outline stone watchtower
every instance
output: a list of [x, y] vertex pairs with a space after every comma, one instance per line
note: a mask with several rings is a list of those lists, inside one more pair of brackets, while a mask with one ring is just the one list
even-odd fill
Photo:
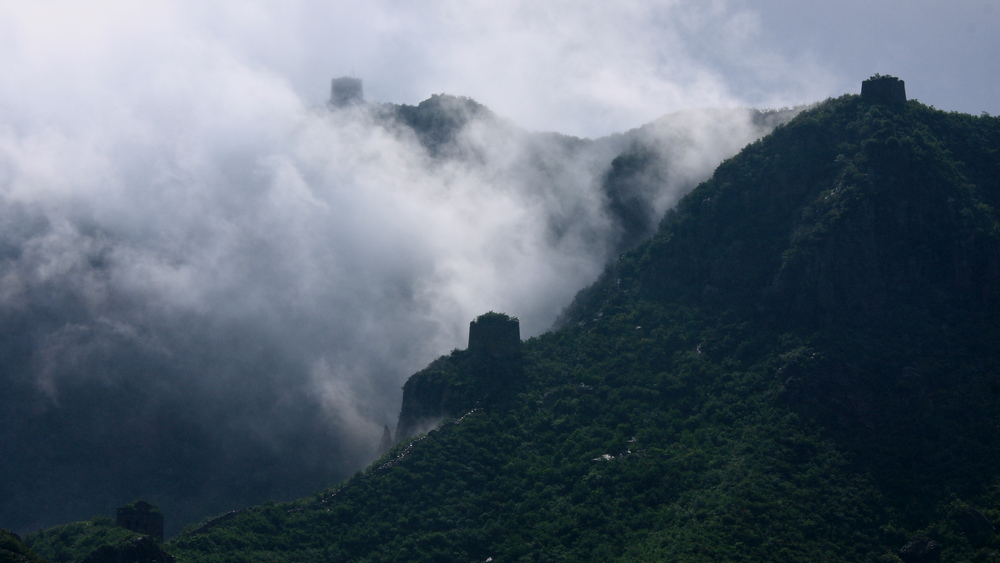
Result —
[[492, 355], [499, 355], [515, 353], [519, 352], [521, 344], [518, 318], [490, 311], [476, 318], [470, 324], [468, 350], [473, 351], [482, 351]]
[[335, 107], [339, 108], [361, 103], [364, 101], [363, 95], [362, 80], [357, 78], [349, 77], [341, 77], [332, 79], [330, 104]]
[[117, 525], [132, 531], [147, 535], [159, 542], [163, 542], [164, 528], [164, 520], [162, 512], [155, 506], [145, 501], [139, 500], [128, 505], [118, 508], [116, 512]]
[[884, 75], [876, 74], [869, 79], [863, 81], [861, 93], [862, 98], [868, 101], [893, 104], [906, 102], [905, 85], [904, 81], [895, 77]]

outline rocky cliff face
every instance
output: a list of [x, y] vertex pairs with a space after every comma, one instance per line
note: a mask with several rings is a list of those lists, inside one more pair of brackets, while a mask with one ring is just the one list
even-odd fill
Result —
[[442, 419], [460, 416], [477, 407], [500, 407], [513, 398], [524, 382], [522, 359], [519, 351], [499, 354], [480, 350], [454, 351], [450, 356], [442, 357], [408, 379], [403, 389], [403, 399], [396, 434], [397, 442], [434, 428]]
[[442, 357], [408, 379], [403, 388], [403, 399], [395, 434], [397, 442], [434, 428], [443, 418], [457, 415], [465, 402], [462, 397], [457, 396], [455, 387], [450, 378], [444, 374], [449, 358]]
[[517, 319], [492, 311], [478, 317], [470, 323], [469, 350], [456, 352], [433, 361], [428, 367], [409, 378], [403, 388], [403, 399], [396, 434], [397, 441], [431, 429], [444, 418], [458, 416], [482, 404], [496, 404], [509, 396], [522, 383], [519, 324]]
[[902, 138], [901, 124], [890, 123], [878, 138], [869, 141], [845, 164], [838, 182], [804, 208], [772, 285], [777, 301], [799, 316], [816, 315], [823, 319], [846, 315], [875, 320], [891, 309], [908, 309], [915, 314], [951, 315], [980, 311], [1000, 311], [1000, 243], [995, 227], [997, 217], [984, 192], [997, 187], [970, 185], [960, 172], [961, 164], [947, 165], [949, 154], [931, 138], [913, 134]]

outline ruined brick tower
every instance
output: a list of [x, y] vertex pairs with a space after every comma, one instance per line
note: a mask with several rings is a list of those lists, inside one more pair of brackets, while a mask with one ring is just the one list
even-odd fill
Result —
[[116, 514], [117, 525], [132, 531], [147, 535], [159, 542], [163, 541], [164, 520], [162, 512], [155, 506], [145, 501], [140, 500], [133, 503], [117, 509]]
[[468, 350], [473, 351], [482, 351], [492, 355], [499, 355], [519, 352], [521, 344], [518, 318], [490, 311], [476, 318], [470, 324]]
[[905, 85], [904, 81], [892, 76], [876, 74], [869, 79], [863, 81], [862, 86], [861, 95], [863, 99], [874, 102], [887, 103], [902, 103], [906, 102]]
[[329, 102], [332, 106], [340, 108], [363, 102], [363, 95], [362, 80], [357, 78], [349, 77], [341, 77], [332, 79], [331, 90], [331, 97]]

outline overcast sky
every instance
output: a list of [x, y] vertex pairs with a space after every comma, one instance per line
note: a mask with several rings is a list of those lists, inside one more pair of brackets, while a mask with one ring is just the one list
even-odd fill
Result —
[[327, 97], [330, 77], [352, 74], [363, 79], [368, 99], [412, 104], [440, 92], [470, 96], [526, 128], [593, 137], [631, 128], [666, 113], [693, 106], [738, 105], [769, 107], [805, 103], [860, 90], [860, 81], [876, 72], [903, 77], [909, 96], [948, 111], [1000, 113], [1000, 4], [995, 0], [850, 0], [831, 2], [710, 0], [528, 1], [497, 2], [492, 0], [241, 1], [29, 2], [0, 1], [0, 96], [21, 89], [35, 96], [60, 94], [68, 107], [74, 98], [105, 95], [168, 96], [190, 84], [206, 88], [225, 74], [219, 65], [253, 74], [265, 74], [308, 104], [321, 104]]

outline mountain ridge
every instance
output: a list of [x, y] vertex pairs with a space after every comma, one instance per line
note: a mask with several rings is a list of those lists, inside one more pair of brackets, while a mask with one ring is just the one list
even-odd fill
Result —
[[422, 436], [398, 444], [384, 457], [340, 486], [294, 502], [252, 507], [209, 528], [190, 528], [167, 546], [180, 561], [392, 561], [471, 560], [912, 561], [920, 546], [946, 560], [994, 561], [1000, 549], [996, 536], [964, 525], [977, 513], [989, 523], [1000, 521], [1000, 364], [996, 257], [1000, 255], [996, 158], [1000, 144], [1000, 118], [946, 114], [912, 101], [893, 108], [847, 94], [808, 110], [723, 164], [664, 217], [654, 238], [625, 253], [565, 311], [560, 329], [527, 340], [522, 347], [524, 386], [494, 397], [469, 385], [478, 379], [469, 351], [458, 350], [427, 367], [444, 386], [473, 391], [462, 400], [480, 403]]

